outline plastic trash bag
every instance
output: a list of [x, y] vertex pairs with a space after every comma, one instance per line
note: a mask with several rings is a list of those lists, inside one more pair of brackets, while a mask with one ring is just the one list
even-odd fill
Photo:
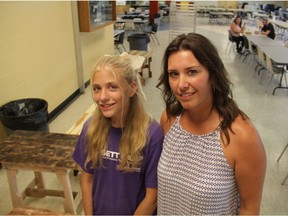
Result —
[[0, 119], [4, 126], [10, 129], [15, 130], [19, 129], [20, 130], [37, 130], [44, 125], [46, 125], [48, 121], [48, 104], [45, 100], [37, 98], [28, 98], [26, 99], [22, 99], [9, 102], [0, 107]]

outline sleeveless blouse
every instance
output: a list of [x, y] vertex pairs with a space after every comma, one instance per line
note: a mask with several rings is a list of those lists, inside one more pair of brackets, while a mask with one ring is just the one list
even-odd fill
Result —
[[241, 28], [240, 26], [233, 22], [232, 25], [235, 25], [237, 30], [237, 32], [234, 32], [231, 28], [231, 34], [236, 37], [239, 37], [240, 36]]
[[165, 135], [162, 152], [158, 166], [158, 215], [191, 215], [208, 214], [237, 215], [239, 212], [240, 200], [235, 178], [234, 171], [228, 163], [223, 152], [220, 140], [220, 126], [213, 132], [203, 135], [194, 135], [182, 128], [179, 122], [180, 117], [178, 115], [169, 132]]

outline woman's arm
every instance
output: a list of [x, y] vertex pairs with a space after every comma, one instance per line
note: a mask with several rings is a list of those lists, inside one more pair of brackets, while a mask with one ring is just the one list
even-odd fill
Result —
[[234, 139], [235, 143], [234, 150], [238, 152], [234, 154], [235, 166], [235, 175], [237, 184], [239, 189], [240, 197], [240, 210], [239, 214], [246, 215], [258, 215], [260, 211], [260, 207], [261, 203], [263, 186], [265, 177], [266, 167], [266, 154], [260, 137], [258, 133], [254, 127], [250, 122], [243, 121], [236, 129]]
[[93, 197], [92, 193], [93, 179], [93, 175], [89, 173], [82, 171], [81, 176], [81, 180], [80, 185], [81, 183], [82, 199], [83, 207], [85, 215], [93, 215]]
[[146, 194], [143, 200], [142, 201], [139, 205], [134, 213], [134, 215], [152, 215], [155, 210], [157, 206], [157, 188], [146, 188]]

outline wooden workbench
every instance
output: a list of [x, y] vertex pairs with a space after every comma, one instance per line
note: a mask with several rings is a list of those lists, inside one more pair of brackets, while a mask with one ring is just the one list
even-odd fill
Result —
[[[7, 174], [13, 208], [16, 208], [24, 205], [23, 201], [27, 196], [41, 198], [47, 196], [64, 197], [64, 209], [66, 213], [77, 214], [76, 209], [81, 200], [81, 192], [72, 192], [69, 176], [70, 170], [76, 170], [79, 168], [72, 158], [72, 153], [79, 135], [64, 134], [35, 131], [30, 131], [16, 130], [1, 143], [0, 144], [0, 161], [7, 170]], [[30, 170], [34, 171], [35, 177], [28, 185], [23, 192], [19, 191], [16, 177], [19, 170]], [[50, 172], [55, 173], [63, 186], [63, 190], [50, 190], [46, 188], [43, 177], [42, 172]]]
[[133, 50], [130, 50], [129, 53], [131, 55], [136, 55], [143, 56], [145, 59], [144, 65], [143, 63], [140, 73], [142, 86], [143, 85], [145, 85], [145, 81], [143, 76], [143, 72], [146, 67], [148, 70], [148, 75], [151, 79], [152, 75], [151, 67], [152, 55], [152, 51]]

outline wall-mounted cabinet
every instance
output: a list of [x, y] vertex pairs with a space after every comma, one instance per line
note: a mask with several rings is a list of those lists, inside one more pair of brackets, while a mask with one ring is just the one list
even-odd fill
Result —
[[110, 24], [114, 24], [116, 20], [116, 1], [78, 1], [77, 4], [78, 4], [79, 26], [81, 32], [90, 32], [98, 29]]

